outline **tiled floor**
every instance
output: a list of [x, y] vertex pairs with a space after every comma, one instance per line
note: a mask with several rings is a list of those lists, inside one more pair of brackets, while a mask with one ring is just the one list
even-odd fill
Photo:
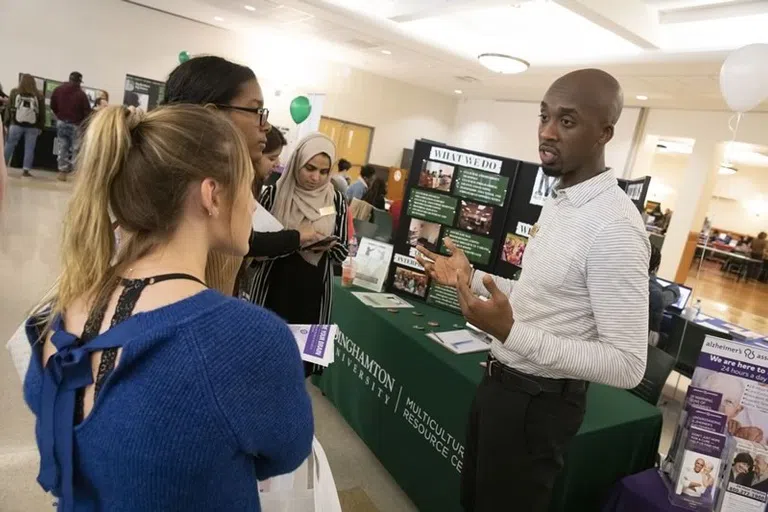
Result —
[[[22, 321], [29, 310], [43, 295], [57, 276], [60, 220], [73, 185], [55, 181], [55, 175], [42, 171], [34, 172], [35, 178], [21, 178], [19, 171], [11, 170], [6, 203], [0, 216], [0, 340], [7, 340]], [[33, 420], [22, 400], [20, 383], [4, 345], [0, 350], [0, 512], [24, 512], [51, 511], [50, 502], [35, 483], [38, 461], [33, 432]], [[380, 512], [411, 512], [417, 509], [364, 444], [317, 389], [310, 386], [315, 416], [316, 434], [328, 456], [337, 486], [341, 490], [361, 488]]]

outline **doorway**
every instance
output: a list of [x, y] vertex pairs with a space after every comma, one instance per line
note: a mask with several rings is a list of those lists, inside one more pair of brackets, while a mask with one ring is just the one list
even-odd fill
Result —
[[320, 122], [319, 131], [325, 134], [335, 142], [337, 150], [336, 159], [344, 158], [353, 164], [348, 174], [351, 182], [356, 181], [359, 177], [361, 167], [368, 163], [374, 132], [373, 127], [322, 116]]

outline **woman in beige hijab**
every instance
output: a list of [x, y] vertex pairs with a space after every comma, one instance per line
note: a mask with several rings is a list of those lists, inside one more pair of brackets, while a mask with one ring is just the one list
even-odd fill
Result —
[[331, 311], [333, 264], [341, 264], [348, 257], [347, 236], [347, 206], [343, 195], [335, 190], [331, 182], [331, 171], [335, 158], [335, 145], [332, 140], [320, 133], [313, 133], [299, 141], [281, 177], [275, 185], [265, 187], [259, 201], [286, 229], [299, 230], [311, 228], [327, 241], [310, 248], [306, 246], [286, 256], [255, 262], [241, 289], [241, 297], [272, 310], [290, 324], [329, 324]]

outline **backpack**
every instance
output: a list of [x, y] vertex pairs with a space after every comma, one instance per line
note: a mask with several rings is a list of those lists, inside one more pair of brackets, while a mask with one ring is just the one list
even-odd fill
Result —
[[15, 102], [15, 108], [16, 112], [15, 117], [17, 123], [35, 124], [37, 122], [37, 118], [39, 111], [38, 99], [36, 97], [27, 95], [17, 95]]

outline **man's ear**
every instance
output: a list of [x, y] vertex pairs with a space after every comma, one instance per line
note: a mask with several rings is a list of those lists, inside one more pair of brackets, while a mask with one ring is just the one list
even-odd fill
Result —
[[611, 141], [614, 135], [614, 125], [608, 125], [603, 128], [599, 141], [602, 145], [606, 145], [607, 143]]

